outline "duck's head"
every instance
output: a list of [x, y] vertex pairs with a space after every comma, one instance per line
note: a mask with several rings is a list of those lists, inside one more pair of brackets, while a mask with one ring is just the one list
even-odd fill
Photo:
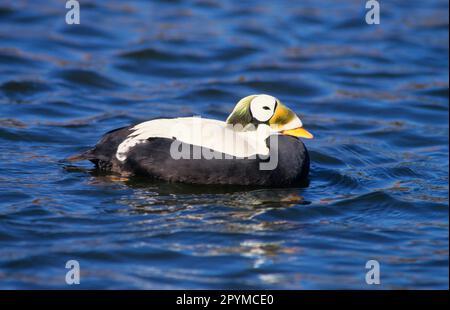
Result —
[[258, 95], [251, 95], [241, 99], [236, 105], [232, 112], [227, 119], [226, 123], [233, 125], [240, 125], [245, 128], [251, 124], [256, 127], [262, 124], [269, 126], [271, 130], [281, 134], [310, 139], [312, 139], [313, 135], [302, 127], [303, 125], [299, 117], [276, 98], [272, 96], [264, 94]]

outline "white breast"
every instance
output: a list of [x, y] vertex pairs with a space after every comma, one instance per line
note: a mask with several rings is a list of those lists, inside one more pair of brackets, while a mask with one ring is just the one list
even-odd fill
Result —
[[238, 157], [248, 157], [256, 155], [268, 155], [269, 151], [265, 142], [270, 133], [270, 129], [259, 126], [257, 131], [237, 131], [222, 121], [208, 119], [204, 119], [197, 117], [185, 117], [187, 118], [163, 119], [157, 119], [141, 123], [130, 129], [133, 131], [119, 146], [117, 150], [116, 157], [121, 161], [126, 160], [127, 154], [131, 148], [138, 144], [146, 141], [147, 139], [156, 137], [174, 139], [188, 144], [200, 146], [208, 148], [218, 152]]

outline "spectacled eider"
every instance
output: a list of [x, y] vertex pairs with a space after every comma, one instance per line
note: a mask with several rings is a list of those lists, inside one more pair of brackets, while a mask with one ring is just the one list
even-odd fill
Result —
[[240, 100], [225, 122], [197, 117], [188, 117], [168, 119], [154, 119], [142, 123], [113, 130], [105, 134], [93, 149], [70, 158], [71, 161], [90, 160], [101, 170], [114, 172], [123, 175], [144, 175], [159, 180], [200, 184], [222, 184], [266, 186], [289, 186], [303, 181], [308, 177], [310, 163], [307, 149], [297, 137], [310, 138], [314, 137], [302, 127], [302, 123], [296, 114], [274, 97], [262, 94], [248, 96]]

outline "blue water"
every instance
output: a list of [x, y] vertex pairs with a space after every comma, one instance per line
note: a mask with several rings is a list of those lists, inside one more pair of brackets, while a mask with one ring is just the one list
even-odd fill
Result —
[[[173, 288], [380, 289], [448, 289], [449, 264], [448, 185], [449, 22], [447, 1], [381, 1], [381, 25], [365, 24], [365, 0], [327, 1], [126, 1], [81, 1], [81, 25], [65, 25], [65, 1], [0, 1], [0, 289], [74, 288], [65, 284], [66, 261], [77, 259], [81, 269], [81, 288], [169, 289]], [[223, 188], [149, 182], [144, 179], [126, 179], [97, 172], [90, 163], [70, 164], [63, 159], [94, 145], [105, 131], [155, 117], [196, 115], [224, 120], [239, 98], [255, 93], [270, 93], [300, 114], [306, 128], [316, 135], [314, 140], [305, 141], [312, 159], [309, 187], [280, 189]], [[379, 261], [381, 285], [367, 285], [365, 281], [367, 260]]]

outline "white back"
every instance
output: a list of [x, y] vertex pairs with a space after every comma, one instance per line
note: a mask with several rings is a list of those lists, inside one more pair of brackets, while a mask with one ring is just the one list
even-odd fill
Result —
[[205, 147], [215, 151], [238, 157], [249, 157], [255, 155], [268, 155], [269, 151], [266, 145], [265, 140], [272, 132], [268, 126], [264, 125], [258, 126], [258, 130], [242, 131], [237, 131], [222, 121], [208, 119], [204, 119], [197, 117], [183, 117], [185, 118], [163, 119], [157, 119], [141, 123], [132, 128], [133, 132], [119, 145], [116, 155], [117, 159], [124, 161], [129, 150], [136, 145], [144, 142], [148, 139], [157, 137], [161, 138], [176, 139], [185, 143]]

